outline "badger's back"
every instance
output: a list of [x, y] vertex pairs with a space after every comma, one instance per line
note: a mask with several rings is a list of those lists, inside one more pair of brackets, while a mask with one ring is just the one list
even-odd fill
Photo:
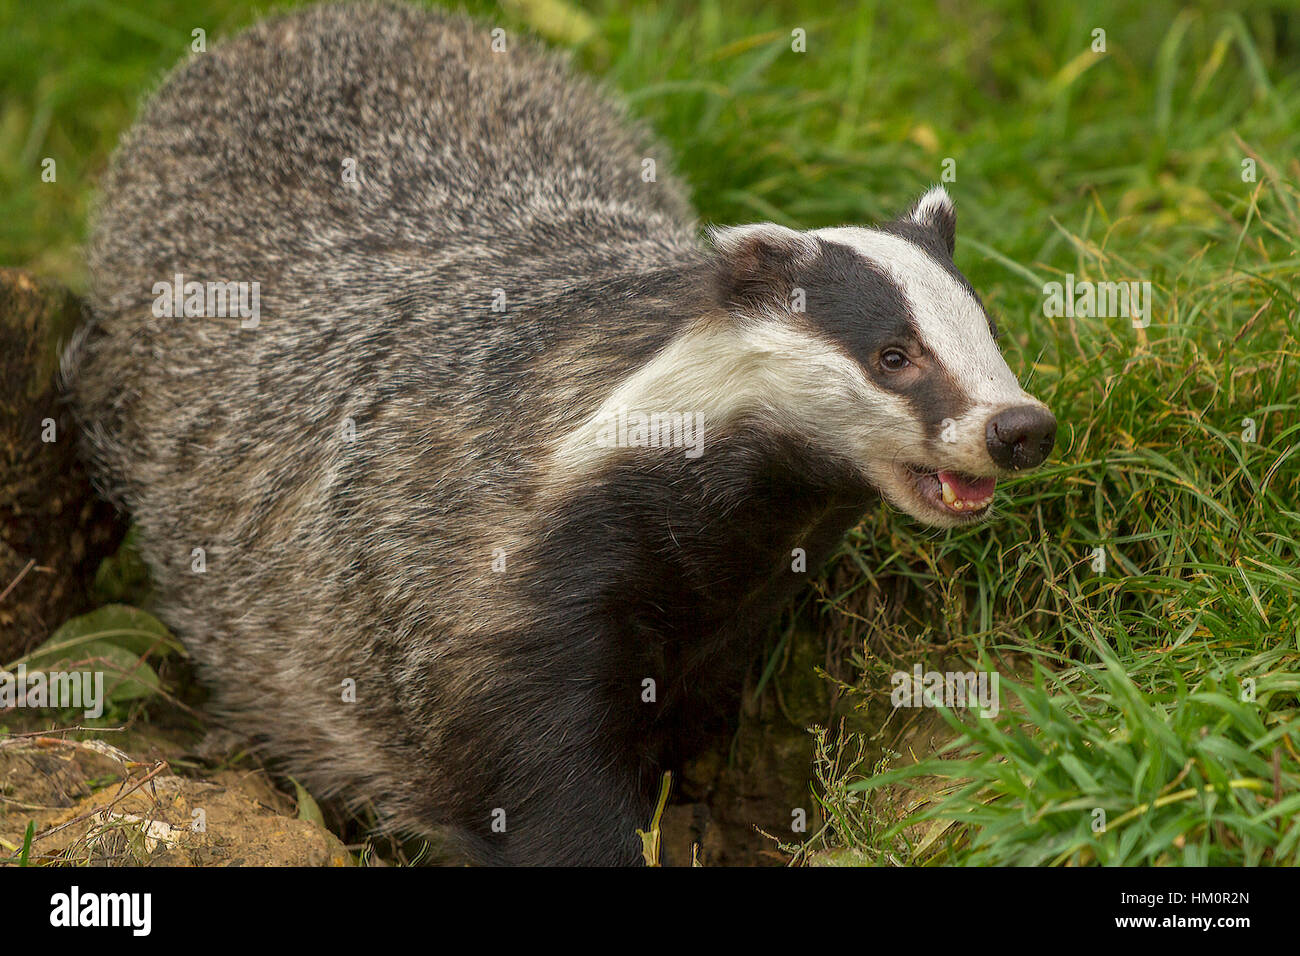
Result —
[[[334, 357], [372, 358], [418, 318], [420, 348], [460, 357], [485, 343], [527, 339], [511, 323], [524, 307], [587, 280], [659, 266], [693, 250], [688, 207], [665, 168], [663, 151], [588, 81], [533, 43], [510, 35], [498, 53], [486, 26], [455, 15], [384, 3], [325, 4], [262, 22], [206, 53], [194, 53], [164, 81], [122, 142], [102, 183], [89, 252], [96, 331], [87, 348], [80, 393], [107, 415], [202, 371], [209, 392], [241, 368], [260, 367], [258, 384], [291, 389], [260, 396], [291, 398], [299, 362], [314, 356], [307, 377]], [[186, 281], [259, 283], [264, 327], [243, 333], [220, 321], [153, 318], [157, 282]], [[132, 478], [117, 459], [135, 452], [121, 447], [101, 457], [128, 499]], [[119, 387], [94, 396], [95, 357], [102, 352]], [[644, 158], [656, 161], [654, 181], [642, 179]], [[445, 386], [457, 395], [470, 383], [449, 376]], [[115, 419], [130, 432], [133, 415]]]
[[[386, 814], [412, 823], [432, 801], [455, 813], [466, 773], [447, 766], [467, 741], [445, 738], [446, 715], [468, 699], [491, 712], [522, 707], [500, 658], [520, 648], [502, 635], [529, 630], [529, 603], [518, 590], [541, 526], [531, 497], [548, 447], [597, 406], [610, 387], [697, 315], [672, 303], [687, 301], [699, 258], [684, 201], [666, 172], [663, 153], [596, 90], [552, 56], [513, 36], [495, 53], [488, 30], [465, 19], [407, 7], [351, 4], [313, 8], [268, 21], [186, 62], [167, 78], [125, 138], [105, 178], [90, 250], [95, 323], [68, 352], [65, 373], [100, 485], [130, 512], [155, 581], [160, 614], [185, 638], [214, 686], [213, 707], [248, 732], [260, 734], [315, 789], [386, 800]], [[237, 317], [156, 317], [156, 285], [179, 274], [187, 281], [260, 284], [260, 322], [249, 329]], [[664, 299], [649, 322], [622, 308], [622, 289], [645, 296], [647, 276]], [[520, 766], [530, 758], [498, 739], [480, 765]], [[358, 683], [356, 704], [339, 703], [347, 680]], [[641, 176], [646, 158], [656, 160], [653, 182]], [[514, 574], [492, 573], [497, 554]]]
[[[460, 17], [403, 6], [344, 4], [319, 6], [261, 23], [207, 53], [194, 53], [166, 79], [124, 141], [106, 178], [91, 253], [96, 292], [111, 310], [147, 303], [160, 269], [179, 267], [205, 274], [275, 274], [296, 267], [313, 276], [340, 257], [397, 254], [481, 261], [568, 257], [567, 247], [620, 240], [672, 228], [687, 212], [674, 184], [642, 181], [642, 158], [663, 158], [619, 110], [555, 56], [513, 35], [498, 53], [486, 28]], [[344, 182], [345, 165], [356, 165], [357, 183]]]

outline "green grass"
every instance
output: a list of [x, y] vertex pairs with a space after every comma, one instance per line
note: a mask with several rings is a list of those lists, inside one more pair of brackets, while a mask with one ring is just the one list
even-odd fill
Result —
[[[955, 159], [959, 262], [1001, 324], [1009, 363], [1062, 421], [1059, 452], [1045, 471], [1010, 484], [995, 525], [939, 536], [892, 514], [871, 515], [772, 640], [787, 642], [814, 628], [839, 687], [819, 771], [826, 820], [807, 848], [849, 848], [868, 863], [1300, 864], [1300, 415], [1300, 247], [1300, 13], [1283, 4], [928, 4], [858, 3], [832, 14], [823, 3], [670, 3], [652, 8], [598, 3], [588, 8], [595, 33], [576, 52], [583, 66], [607, 77], [670, 143], [705, 221], [774, 220], [800, 228], [871, 220], [898, 212]], [[185, 51], [195, 26], [216, 37], [255, 19], [258, 6], [209, 0], [97, 0], [34, 4], [0, 3], [0, 260], [82, 285], [79, 252], [92, 185], [139, 97]], [[988, 665], [1009, 647], [1035, 662], [1015, 679], [1003, 672], [1006, 708], [992, 721], [950, 714], [957, 737], [943, 755], [910, 766], [872, 752], [893, 671], [958, 656]], [[1126, 319], [1045, 318], [1042, 285], [1071, 272], [1079, 279], [1150, 280], [1157, 296], [1150, 327], [1135, 330]], [[527, 26], [532, 2], [471, 6], [510, 28]], [[924, 800], [901, 822], [874, 798], [911, 789]], [[57, 159], [58, 182], [40, 182], [40, 160]], [[791, 52], [790, 31], [807, 30], [807, 53]], [[773, 653], [772, 680], [781, 683], [791, 665]], [[1106, 53], [1091, 52], [1093, 29], [1106, 29]], [[931, 819], [943, 821], [936, 839], [917, 841]], [[1094, 548], [1105, 549], [1106, 571], [1093, 571]], [[1255, 182], [1242, 181], [1244, 159], [1255, 160]]]

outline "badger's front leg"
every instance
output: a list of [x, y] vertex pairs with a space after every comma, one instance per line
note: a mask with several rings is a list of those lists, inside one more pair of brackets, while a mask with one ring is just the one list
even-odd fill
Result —
[[523, 784], [501, 802], [514, 804], [514, 812], [504, 833], [490, 834], [481, 842], [491, 850], [490, 859], [505, 865], [628, 866], [640, 861], [640, 844], [637, 829], [648, 829], [652, 803], [646, 799], [636, 774], [625, 767], [600, 766], [601, 758], [594, 755], [567, 755], [535, 780], [535, 789]]
[[[597, 630], [576, 629], [562, 635], [532, 633], [502, 635], [494, 644], [506, 651], [456, 687], [438, 685], [439, 712], [457, 715], [438, 731], [428, 764], [436, 768], [426, 799], [433, 817], [452, 827], [462, 850], [475, 862], [490, 865], [632, 865], [640, 859], [638, 829], [647, 829], [659, 780], [657, 756], [637, 726], [635, 687], [620, 674], [633, 672], [603, 648], [604, 636]], [[461, 698], [449, 707], [447, 697]], [[441, 788], [454, 781], [451, 793]]]

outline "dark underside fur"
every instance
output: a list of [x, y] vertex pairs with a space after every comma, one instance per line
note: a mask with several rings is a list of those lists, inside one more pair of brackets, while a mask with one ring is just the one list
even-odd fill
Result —
[[[485, 30], [462, 19], [406, 7], [317, 6], [264, 24], [179, 66], [147, 106], [106, 175], [91, 251], [96, 322], [67, 356], [67, 376], [100, 486], [130, 513], [155, 580], [160, 615], [185, 639], [213, 690], [212, 709], [320, 794], [372, 805], [392, 828], [449, 834], [476, 861], [510, 863], [634, 863], [660, 772], [674, 763], [703, 713], [749, 662], [756, 636], [807, 576], [791, 572], [791, 549], [802, 546], [815, 569], [872, 495], [855, 477], [755, 418], [727, 423], [698, 462], [674, 450], [628, 449], [572, 483], [548, 470], [554, 445], [593, 413], [610, 390], [700, 317], [723, 311], [720, 284], [661, 151], [589, 84], [517, 37], [497, 55]], [[152, 286], [180, 271], [186, 279], [261, 282], [261, 325], [242, 329], [237, 318], [154, 318]], [[657, 182], [642, 181], [643, 158], [657, 159]], [[657, 681], [656, 703], [641, 701], [645, 678]], [[356, 159], [357, 185], [340, 176], [347, 158]], [[496, 289], [505, 293], [505, 312], [491, 310]], [[356, 702], [344, 701], [344, 682], [355, 681]]]

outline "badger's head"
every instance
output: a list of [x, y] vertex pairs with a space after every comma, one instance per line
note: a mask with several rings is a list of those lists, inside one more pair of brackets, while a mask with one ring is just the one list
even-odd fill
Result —
[[943, 527], [973, 522], [988, 514], [997, 479], [1041, 464], [1054, 446], [1057, 423], [1048, 408], [1023, 390], [998, 350], [994, 325], [972, 287], [954, 265], [955, 212], [946, 190], [935, 186], [899, 219], [875, 228], [841, 227], [799, 232], [770, 223], [713, 230], [719, 288], [733, 336], [745, 343], [741, 351], [767, 358], [746, 365], [740, 390], [804, 430], [827, 451], [849, 458], [888, 501], [922, 521]]

